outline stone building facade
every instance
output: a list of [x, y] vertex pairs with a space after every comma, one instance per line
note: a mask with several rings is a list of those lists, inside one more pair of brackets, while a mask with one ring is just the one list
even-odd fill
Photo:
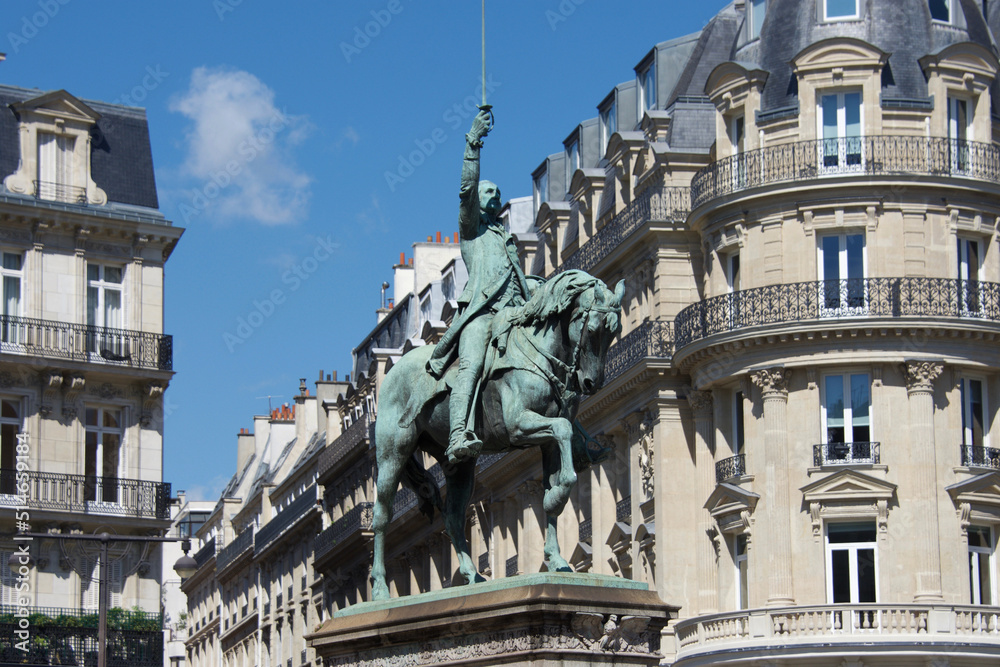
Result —
[[[9, 614], [20, 602], [19, 585], [27, 584], [33, 612], [44, 616], [35, 624], [45, 640], [37, 643], [39, 660], [46, 660], [46, 646], [62, 645], [63, 659], [89, 660], [95, 656], [96, 631], [46, 630], [46, 618], [95, 615], [98, 608], [97, 550], [60, 535], [102, 532], [132, 535], [162, 534], [170, 525], [170, 484], [162, 482], [163, 396], [172, 375], [172, 338], [164, 333], [164, 267], [182, 233], [159, 212], [145, 110], [78, 99], [63, 89], [49, 93], [0, 85], [0, 277], [3, 293], [0, 309], [0, 517], [0, 613]], [[142, 611], [119, 629], [150, 631], [154, 639], [141, 639], [148, 660], [162, 660], [161, 580], [162, 546], [118, 543], [111, 547], [109, 606]], [[15, 532], [50, 533], [50, 539], [32, 538], [29, 550], [33, 563], [26, 581], [8, 567], [8, 557], [21, 546]]]

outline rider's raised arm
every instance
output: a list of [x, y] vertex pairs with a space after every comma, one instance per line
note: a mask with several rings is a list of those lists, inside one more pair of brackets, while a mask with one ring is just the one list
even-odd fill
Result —
[[478, 232], [480, 216], [480, 205], [478, 192], [480, 173], [480, 150], [482, 146], [482, 139], [490, 130], [489, 121], [490, 117], [488, 111], [480, 111], [475, 118], [470, 131], [466, 136], [466, 142], [461, 179], [459, 225], [461, 237], [467, 239], [474, 238]]

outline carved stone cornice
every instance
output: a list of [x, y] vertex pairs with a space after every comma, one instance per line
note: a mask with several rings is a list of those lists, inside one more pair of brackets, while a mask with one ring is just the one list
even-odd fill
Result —
[[149, 427], [152, 422], [157, 406], [161, 403], [164, 391], [164, 387], [162, 383], [158, 381], [152, 381], [147, 383], [143, 389], [143, 393], [142, 408], [140, 418], [140, 425], [144, 428]]
[[45, 371], [40, 374], [42, 393], [39, 408], [39, 412], [42, 417], [48, 417], [52, 414], [54, 400], [60, 389], [63, 383], [63, 377], [60, 373], [48, 371]]
[[788, 390], [788, 384], [790, 380], [791, 370], [783, 367], [773, 367], [756, 371], [750, 373], [751, 380], [760, 388], [764, 399], [770, 399], [779, 398], [787, 400]]
[[77, 399], [80, 394], [86, 387], [86, 381], [83, 375], [79, 374], [64, 375], [64, 382], [62, 383], [63, 395], [63, 403], [62, 414], [67, 419], [74, 419], [77, 415]]
[[902, 365], [902, 370], [908, 393], [932, 393], [934, 381], [942, 374], [944, 367], [943, 363], [932, 361], [919, 361], [907, 360]]
[[713, 396], [711, 392], [691, 389], [687, 393], [686, 397], [696, 419], [701, 418], [707, 418], [712, 416], [713, 400]]

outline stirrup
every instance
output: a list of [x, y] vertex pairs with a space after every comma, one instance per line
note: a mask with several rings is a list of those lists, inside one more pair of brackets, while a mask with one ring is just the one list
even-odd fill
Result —
[[463, 462], [477, 457], [481, 451], [483, 444], [481, 440], [470, 430], [465, 430], [461, 435], [459, 440], [450, 443], [445, 453], [450, 463], [454, 463]]

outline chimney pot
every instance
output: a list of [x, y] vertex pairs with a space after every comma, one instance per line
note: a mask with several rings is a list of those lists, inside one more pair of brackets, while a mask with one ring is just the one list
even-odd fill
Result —
[[400, 265], [404, 265], [406, 264], [405, 253], [406, 252], [401, 252], [400, 255]]
[[436, 234], [436, 241], [437, 243], [441, 243], [441, 233], [439, 230]]

